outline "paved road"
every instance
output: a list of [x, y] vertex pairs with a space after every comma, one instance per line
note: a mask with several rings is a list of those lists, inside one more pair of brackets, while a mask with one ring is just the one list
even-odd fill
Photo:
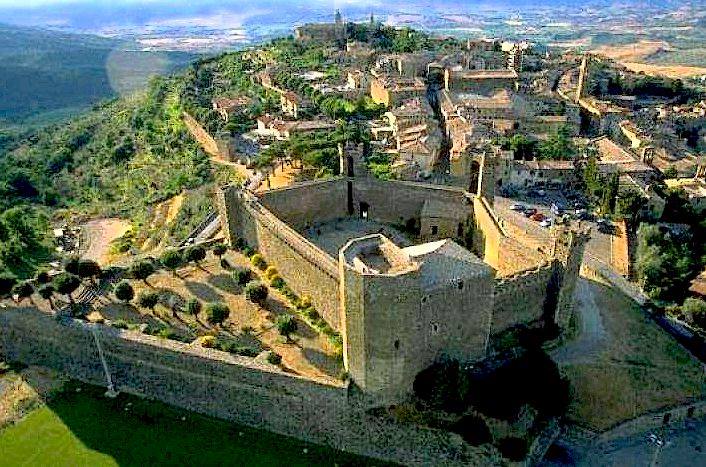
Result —
[[[706, 465], [706, 419], [681, 424], [664, 432], [656, 431], [650, 431], [637, 435], [612, 441], [585, 446], [563, 446], [567, 455], [557, 456], [550, 455], [541, 465], [545, 467], [565, 465], [592, 466], [610, 466], [631, 467], [664, 466], [693, 467]], [[662, 446], [659, 446], [648, 438], [652, 433], [662, 440]]]

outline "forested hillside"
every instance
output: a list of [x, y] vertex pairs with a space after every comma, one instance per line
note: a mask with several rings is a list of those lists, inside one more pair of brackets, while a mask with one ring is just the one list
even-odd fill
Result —
[[22, 123], [29, 119], [31, 123], [52, 121], [86, 108], [102, 99], [128, 93], [144, 87], [151, 75], [169, 73], [192, 60], [192, 54], [141, 51], [138, 44], [125, 43], [106, 38], [0, 25], [0, 126]]

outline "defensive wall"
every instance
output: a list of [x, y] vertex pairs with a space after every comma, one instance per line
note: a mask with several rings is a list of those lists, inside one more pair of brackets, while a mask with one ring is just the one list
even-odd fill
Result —
[[106, 377], [96, 342], [100, 342], [106, 365], [117, 390], [136, 394], [190, 410], [357, 454], [407, 465], [499, 465], [499, 458], [492, 451], [470, 447], [458, 435], [440, 430], [395, 422], [390, 419], [372, 415], [363, 409], [358, 391], [347, 384], [327, 385], [283, 372], [276, 367], [251, 358], [234, 355], [97, 324], [89, 324], [70, 319], [60, 322], [53, 316], [32, 308], [12, 308], [0, 311], [0, 352], [7, 360], [50, 367], [89, 384], [106, 385]]
[[183, 116], [184, 122], [192, 136], [199, 142], [206, 152], [213, 156], [218, 157], [222, 155], [217, 143], [213, 137], [200, 125], [198, 121], [189, 114], [184, 111]]
[[[229, 239], [242, 238], [250, 245], [262, 253], [268, 260], [274, 264], [293, 290], [300, 295], [308, 295], [324, 319], [336, 330], [340, 330], [339, 301], [339, 281], [338, 264], [332, 257], [300, 234], [265, 208], [254, 194], [229, 186], [218, 193], [218, 202], [222, 220]], [[295, 196], [289, 202], [296, 204]]]
[[300, 295], [308, 295], [325, 320], [336, 330], [341, 331], [341, 319], [339, 311], [339, 281], [338, 261], [299, 233], [304, 229], [352, 215], [400, 226], [413, 218], [421, 227], [420, 237], [429, 240], [458, 236], [459, 227], [473, 214], [466, 192], [460, 189], [410, 182], [387, 182], [369, 178], [352, 180], [337, 178], [330, 180], [307, 182], [290, 187], [272, 190], [257, 195], [232, 187], [226, 187], [219, 191], [216, 201], [229, 239], [242, 238], [275, 265], [294, 291]]
[[542, 319], [545, 312], [545, 304], [548, 285], [554, 273], [555, 264], [545, 263], [536, 267], [507, 276], [495, 279], [493, 316], [491, 334], [496, 335], [519, 324], [528, 324]]
[[[309, 295], [324, 319], [343, 336], [345, 367], [353, 381], [376, 403], [394, 403], [410, 392], [415, 375], [442, 355], [452, 355], [460, 360], [473, 361], [484, 358], [491, 338], [514, 326], [535, 323], [544, 318], [566, 327], [572, 308], [574, 287], [587, 237], [561, 229], [553, 231], [551, 247], [539, 257], [507, 235], [488, 200], [460, 189], [414, 182], [384, 181], [372, 178], [342, 178], [309, 182], [256, 195], [234, 187], [223, 187], [218, 198], [227, 237], [231, 243], [242, 237], [274, 264], [297, 295]], [[382, 237], [349, 258], [339, 257], [335, 259], [302, 235], [320, 225], [347, 217], [368, 219], [405, 228], [413, 225], [420, 229], [421, 244], [402, 250]], [[473, 224], [473, 249], [477, 256], [447, 238], [466, 240], [468, 224]], [[527, 256], [522, 273], [506, 275], [517, 268], [504, 267]], [[407, 270], [413, 264], [421, 265], [422, 271]], [[472, 275], [486, 267], [482, 278]], [[371, 236], [362, 236], [348, 243], [361, 241]], [[493, 279], [499, 268], [504, 276]], [[399, 258], [407, 254], [413, 255], [403, 261]]]

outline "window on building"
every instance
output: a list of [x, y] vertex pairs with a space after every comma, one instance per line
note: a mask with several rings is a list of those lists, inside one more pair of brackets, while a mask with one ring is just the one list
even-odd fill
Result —
[[434, 225], [432, 225], [431, 228], [431, 234], [433, 235], [437, 235], [438, 233], [438, 226]]
[[400, 342], [399, 340], [395, 340], [394, 345], [395, 349], [398, 350], [400, 346]]
[[438, 334], [439, 332], [439, 327], [438, 323], [431, 323], [431, 328], [432, 334]]

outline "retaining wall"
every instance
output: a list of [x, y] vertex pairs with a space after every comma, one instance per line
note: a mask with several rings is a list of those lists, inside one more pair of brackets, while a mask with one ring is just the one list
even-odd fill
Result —
[[161, 339], [131, 331], [124, 331], [101, 325], [91, 325], [70, 319], [61, 323], [51, 316], [32, 308], [14, 308], [0, 311], [0, 352], [7, 360], [49, 367], [90, 384], [105, 385], [106, 379], [91, 329], [97, 332], [116, 389], [152, 398], [190, 410], [340, 449], [353, 453], [408, 465], [498, 465], [498, 459], [484, 450], [473, 448], [463, 443], [458, 435], [418, 426], [399, 424], [388, 419], [367, 414], [356, 400], [356, 390], [345, 385], [327, 385], [282, 372], [276, 367], [248, 358]]

